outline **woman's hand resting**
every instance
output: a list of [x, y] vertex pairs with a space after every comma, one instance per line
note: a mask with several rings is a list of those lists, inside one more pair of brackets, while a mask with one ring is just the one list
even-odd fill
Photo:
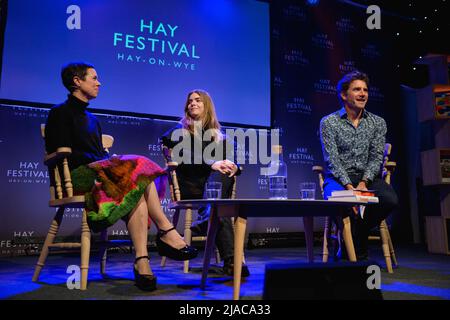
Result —
[[216, 161], [211, 167], [213, 170], [218, 171], [231, 177], [236, 174], [236, 173], [238, 169], [236, 165], [232, 161], [226, 160], [222, 160], [220, 161]]

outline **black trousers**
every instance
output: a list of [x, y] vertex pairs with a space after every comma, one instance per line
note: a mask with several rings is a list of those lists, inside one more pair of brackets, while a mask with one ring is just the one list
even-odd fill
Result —
[[[382, 220], [386, 219], [391, 212], [398, 206], [398, 198], [392, 186], [387, 184], [381, 177], [376, 177], [367, 187], [370, 189], [376, 191], [376, 195], [379, 199], [379, 203], [367, 206], [363, 218], [358, 215], [354, 215], [349, 210], [348, 214], [352, 217], [352, 234], [357, 254], [367, 252], [367, 243], [370, 230], [379, 225]], [[326, 175], [324, 181], [324, 199], [326, 199], [330, 196], [332, 191], [341, 190], [345, 189], [343, 185], [331, 175]], [[354, 187], [356, 187], [361, 180], [362, 174], [360, 175], [350, 175], [349, 177]]]
[[[219, 221], [219, 226], [216, 237], [215, 243], [221, 257], [224, 261], [228, 261], [234, 257], [234, 233], [231, 218], [227, 217], [221, 217]], [[208, 178], [207, 182], [222, 182], [222, 198], [225, 199], [231, 198], [234, 179], [217, 171], [212, 171]], [[197, 191], [191, 191], [184, 188], [184, 192], [181, 193], [182, 199], [203, 199], [203, 194]], [[198, 221], [206, 223], [209, 219], [210, 211], [210, 207], [203, 207], [198, 210]], [[182, 181], [180, 181], [180, 189], [182, 189]]]

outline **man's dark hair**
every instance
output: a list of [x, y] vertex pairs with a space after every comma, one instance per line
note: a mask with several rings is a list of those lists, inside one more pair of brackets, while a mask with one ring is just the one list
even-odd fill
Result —
[[87, 74], [87, 70], [95, 67], [89, 63], [83, 62], [70, 62], [62, 67], [61, 76], [63, 84], [69, 91], [71, 94], [76, 88], [73, 79], [76, 76], [83, 80], [84, 80]]
[[341, 92], [345, 92], [348, 90], [351, 83], [352, 82], [356, 80], [361, 80], [365, 82], [368, 88], [369, 86], [369, 80], [368, 76], [364, 73], [357, 70], [355, 70], [343, 76], [339, 81], [337, 85], [337, 93], [340, 104], [342, 105], [343, 103], [341, 96]]

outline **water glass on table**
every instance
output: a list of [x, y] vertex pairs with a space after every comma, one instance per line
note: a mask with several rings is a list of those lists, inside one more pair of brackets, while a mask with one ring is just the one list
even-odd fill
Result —
[[315, 198], [316, 184], [311, 182], [300, 183], [300, 198], [303, 200], [315, 200]]
[[220, 182], [207, 182], [206, 185], [205, 194], [205, 198], [208, 199], [221, 199], [222, 187], [222, 183]]

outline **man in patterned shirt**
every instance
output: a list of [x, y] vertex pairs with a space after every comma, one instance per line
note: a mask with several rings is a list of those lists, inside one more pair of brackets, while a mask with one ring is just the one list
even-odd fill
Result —
[[355, 214], [351, 214], [352, 220], [352, 233], [358, 261], [367, 259], [367, 248], [369, 231], [387, 217], [392, 210], [398, 205], [398, 200], [393, 188], [382, 180], [380, 175], [385, 145], [386, 123], [384, 119], [365, 110], [368, 99], [368, 88], [369, 80], [367, 75], [358, 71], [354, 71], [342, 77], [337, 86], [337, 91], [341, 109], [323, 118], [320, 123], [320, 129], [322, 148], [326, 166], [324, 186], [324, 198], [326, 199], [330, 196], [332, 191], [348, 189], [370, 190], [376, 190], [376, 195], [379, 199], [379, 204], [367, 206], [363, 218]]

